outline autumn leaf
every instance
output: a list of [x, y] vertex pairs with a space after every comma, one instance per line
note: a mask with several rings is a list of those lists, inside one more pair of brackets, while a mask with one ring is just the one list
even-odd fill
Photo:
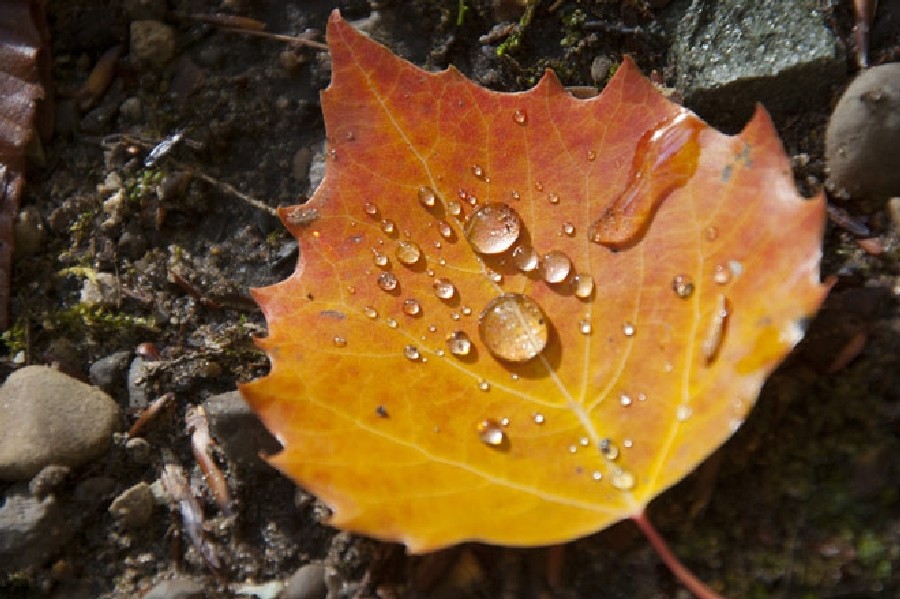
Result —
[[428, 551], [469, 539], [507, 545], [541, 545], [567, 541], [641, 514], [649, 501], [684, 477], [735, 432], [752, 408], [764, 379], [802, 337], [805, 324], [827, 292], [818, 277], [824, 199], [801, 199], [793, 186], [789, 165], [768, 117], [761, 108], [740, 136], [724, 136], [660, 95], [627, 58], [601, 95], [589, 100], [574, 99], [550, 72], [528, 93], [498, 93], [479, 88], [455, 70], [428, 74], [358, 33], [334, 12], [327, 27], [334, 81], [321, 97], [327, 127], [327, 177], [307, 204], [282, 210], [282, 219], [301, 244], [296, 273], [280, 284], [254, 291], [269, 324], [269, 336], [259, 342], [271, 358], [271, 374], [242, 387], [245, 397], [285, 448], [270, 462], [331, 506], [334, 526], [406, 544], [412, 552]]

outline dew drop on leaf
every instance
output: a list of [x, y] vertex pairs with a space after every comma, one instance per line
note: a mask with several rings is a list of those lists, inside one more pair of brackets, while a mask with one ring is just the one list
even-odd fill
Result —
[[435, 206], [437, 196], [435, 192], [431, 187], [422, 185], [418, 189], [418, 198], [421, 205], [427, 208], [430, 208]]
[[634, 325], [630, 321], [624, 322], [622, 327], [623, 333], [626, 337], [631, 337], [635, 335], [636, 330]]
[[562, 233], [570, 237], [574, 236], [576, 232], [575, 225], [570, 222], [564, 222], [561, 227]]
[[592, 325], [589, 319], [585, 319], [580, 320], [578, 325], [579, 327], [579, 332], [584, 335], [590, 335], [592, 332]]
[[453, 298], [456, 292], [455, 286], [449, 279], [443, 278], [438, 278], [433, 283], [433, 287], [435, 295], [437, 298], [446, 300]]
[[395, 290], [398, 286], [398, 281], [395, 275], [387, 270], [379, 274], [377, 281], [378, 286], [384, 291], [389, 292]]
[[404, 348], [403, 353], [406, 358], [411, 361], [417, 361], [420, 359], [421, 355], [418, 349], [415, 345], [406, 345]]
[[517, 212], [507, 204], [501, 203], [489, 203], [482, 206], [470, 215], [466, 222], [465, 233], [467, 239], [475, 251], [484, 254], [499, 254], [509, 249], [519, 237], [521, 229], [521, 221]]
[[598, 481], [602, 480], [603, 476], [601, 472], [599, 471], [593, 471], [591, 476], [594, 481]]
[[599, 441], [598, 448], [602, 456], [606, 459], [612, 461], [617, 459], [619, 455], [619, 449], [610, 439], [604, 438]]
[[385, 267], [389, 265], [389, 259], [386, 255], [379, 251], [375, 249], [372, 250], [373, 256], [373, 261], [375, 265], [381, 267]]
[[585, 273], [580, 273], [573, 276], [574, 292], [575, 296], [580, 299], [587, 299], [591, 297], [594, 291], [594, 281], [592, 275]]
[[478, 423], [476, 430], [481, 441], [486, 445], [496, 447], [504, 443], [505, 434], [499, 424], [494, 419], [485, 419]]
[[679, 405], [676, 410], [676, 418], [679, 422], [683, 422], [689, 419], [692, 414], [692, 410], [689, 406], [685, 405]]
[[468, 335], [463, 331], [459, 330], [449, 334], [446, 339], [447, 346], [450, 353], [456, 356], [466, 356], [470, 354], [472, 349], [472, 342]]
[[707, 226], [704, 230], [704, 236], [706, 240], [710, 242], [715, 241], [718, 237], [719, 231], [717, 227], [710, 225], [712, 226]]
[[514, 362], [524, 362], [537, 356], [546, 346], [549, 334], [547, 319], [542, 309], [531, 297], [517, 293], [508, 293], [495, 298], [488, 303], [479, 317], [479, 334], [489, 352], [499, 359]]
[[512, 253], [512, 258], [515, 265], [521, 272], [533, 272], [539, 265], [539, 257], [536, 251], [531, 246], [525, 245], [520, 245], [515, 248]]
[[525, 111], [517, 108], [513, 114], [513, 118], [514, 122], [520, 125], [524, 125], [527, 124], [527, 115]]
[[543, 414], [539, 413], [534, 413], [532, 416], [532, 420], [534, 423], [539, 425], [544, 424], [545, 420], [545, 416]]
[[620, 405], [624, 407], [629, 407], [632, 403], [632, 399], [629, 395], [625, 394], [621, 394], [620, 399]]
[[572, 267], [571, 261], [566, 254], [558, 250], [552, 250], [543, 256], [541, 260], [542, 275], [545, 282], [552, 284], [557, 284], [563, 282], [568, 277]]
[[421, 312], [421, 305], [415, 298], [409, 298], [403, 301], [402, 309], [405, 314], [411, 316], [418, 316]]
[[456, 200], [450, 200], [447, 204], [447, 210], [450, 215], [456, 217], [460, 216], [462, 211], [462, 206], [460, 202]]
[[384, 233], [389, 234], [393, 234], [396, 229], [396, 225], [392, 220], [388, 219], [381, 220], [381, 228]]
[[590, 149], [587, 153], [587, 160], [593, 162], [596, 158], [596, 152]]
[[378, 312], [375, 308], [367, 305], [364, 309], [364, 313], [367, 318], [374, 320], [378, 318]]
[[389, 328], [395, 329], [398, 327], [398, 323], [395, 318], [389, 317], [386, 320], [386, 324], [387, 324]]
[[405, 265], [410, 266], [418, 262], [422, 254], [420, 247], [414, 242], [400, 240], [398, 243], [396, 250], [396, 256], [398, 261]]
[[559, 204], [560, 200], [559, 195], [555, 193], [550, 193], [548, 197], [549, 202], [554, 205]]
[[520, 193], [518, 191], [514, 190], [513, 190], [510, 195], [512, 199], [517, 201], [521, 199]]
[[484, 392], [488, 392], [490, 389], [490, 383], [483, 379], [478, 382], [478, 389]]
[[631, 472], [621, 469], [615, 469], [610, 478], [610, 483], [614, 488], [625, 491], [633, 489], [635, 482], [635, 477]]
[[672, 286], [673, 290], [678, 297], [683, 299], [687, 299], [693, 294], [695, 286], [690, 277], [686, 275], [680, 274], [673, 278]]
[[728, 266], [720, 263], [715, 265], [714, 270], [713, 278], [715, 283], [720, 285], [724, 285], [730, 282], [732, 278], [732, 273]]
[[437, 225], [439, 233], [443, 238], [448, 240], [453, 238], [453, 232], [452, 227], [446, 221], [440, 220]]
[[483, 179], [485, 176], [485, 172], [482, 166], [478, 164], [474, 164], [471, 168], [472, 174], [479, 179]]
[[335, 347], [341, 348], [346, 347], [347, 343], [347, 339], [341, 336], [335, 336], [333, 339], [333, 343]]
[[364, 210], [367, 215], [371, 217], [377, 217], [379, 211], [377, 207], [374, 203], [370, 202], [366, 202], [364, 206]]

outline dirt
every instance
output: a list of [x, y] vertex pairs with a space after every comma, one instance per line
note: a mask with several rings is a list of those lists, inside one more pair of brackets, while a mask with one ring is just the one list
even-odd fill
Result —
[[[275, 283], [293, 272], [297, 246], [267, 208], [298, 203], [314, 191], [308, 167], [325, 137], [317, 96], [330, 77], [327, 54], [313, 48], [234, 32], [200, 22], [191, 15], [237, 14], [263, 21], [269, 31], [319, 40], [333, 3], [321, 1], [187, 0], [178, 3], [83, 0], [55, 0], [49, 6], [58, 108], [56, 133], [31, 171], [23, 205], [37, 211], [44, 235], [15, 265], [11, 322], [1, 366], [4, 375], [23, 363], [52, 363], [82, 379], [96, 360], [123, 350], [159, 351], [162, 366], [151, 371], [147, 385], [152, 398], [171, 391], [176, 397], [144, 430], [152, 449], [149, 463], [137, 463], [119, 438], [106, 458], [72, 474], [61, 494], [96, 476], [114, 480], [113, 497], [137, 483], [159, 479], [166, 449], [185, 468], [208, 519], [204, 530], [223, 564], [212, 570], [192, 545], [177, 513], [157, 505], [150, 523], [133, 532], [118, 525], [101, 501], [61, 552], [42, 567], [0, 579], [1, 596], [134, 597], [176, 574], [201, 580], [209, 597], [235, 597], [243, 585], [285, 580], [303, 564], [320, 560], [328, 566], [332, 597], [682, 597], [686, 595], [635, 527], [626, 522], [558, 549], [511, 550], [472, 544], [427, 557], [406, 558], [399, 547], [339, 533], [320, 523], [327, 510], [273, 470], [240, 468], [223, 451], [217, 454], [235, 498], [235, 516], [222, 515], [201, 479], [185, 430], [185, 409], [266, 372], [267, 361], [250, 339], [266, 329], [247, 288]], [[650, 504], [649, 514], [679, 557], [713, 588], [731, 597], [900, 597], [900, 435], [898, 224], [892, 228], [885, 203], [842, 204], [852, 219], [865, 223], [884, 251], [866, 251], [848, 226], [830, 225], [825, 240], [823, 275], [837, 277], [836, 287], [801, 347], [771, 378], [750, 418], [731, 441], [694, 474]], [[366, 24], [398, 53], [430, 69], [456, 65], [464, 74], [495, 90], [526, 89], [549, 66], [569, 85], [591, 85], [594, 57], [616, 61], [629, 52], [645, 72], [655, 68], [666, 78], [665, 32], [654, 26], [655, 2], [541, 2], [517, 44], [500, 35], [490, 48], [478, 40], [499, 22], [489, 2], [377, 2], [380, 16]], [[156, 19], [173, 28], [176, 42], [173, 56], [157, 67], [120, 60], [111, 86], [87, 106], [76, 95], [101, 55], [117, 43], [127, 47], [129, 20], [145, 5], [164, 8]], [[834, 91], [818, 111], [778, 123], [802, 189], [809, 193], [824, 181], [822, 140]], [[101, 291], [98, 305], [82, 302], [82, 290], [97, 273], [112, 273], [116, 286]], [[853, 24], [847, 2], [826, 11], [831, 25], [847, 36]], [[181, 130], [184, 138], [149, 167], [144, 158], [158, 144]], [[363, 0], [338, 3], [346, 19], [366, 19], [372, 8]], [[860, 355], [845, 365], [834, 360], [853, 339], [862, 341]], [[872, 55], [887, 55], [897, 36], [873, 39]], [[602, 35], [584, 30], [585, 19], [605, 24]], [[123, 383], [114, 398], [127, 408], [130, 397]], [[492, 3], [516, 16], [515, 1]]]

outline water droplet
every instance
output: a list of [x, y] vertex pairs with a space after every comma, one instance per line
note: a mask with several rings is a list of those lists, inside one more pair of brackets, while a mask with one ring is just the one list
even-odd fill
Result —
[[571, 261], [566, 254], [558, 250], [553, 250], [544, 255], [541, 260], [542, 273], [544, 281], [551, 284], [557, 284], [563, 282], [569, 276], [572, 266]]
[[559, 204], [560, 200], [558, 194], [554, 193], [551, 192], [548, 197], [549, 202], [554, 205]]
[[418, 198], [421, 205], [427, 208], [435, 207], [437, 197], [435, 191], [431, 187], [423, 185], [418, 188]]
[[606, 459], [612, 461], [616, 460], [619, 455], [619, 449], [610, 439], [604, 438], [599, 441], [598, 448], [601, 454]]
[[592, 275], [585, 273], [580, 273], [573, 276], [574, 294], [580, 299], [587, 299], [591, 297], [594, 291], [594, 281]]
[[452, 239], [453, 235], [453, 230], [449, 223], [442, 220], [438, 222], [437, 226], [439, 233], [443, 238], [448, 240]]
[[629, 407], [632, 403], [632, 399], [629, 395], [625, 394], [621, 394], [620, 397], [620, 405], [624, 407]]
[[568, 447], [569, 454], [570, 453], [574, 454], [576, 453], [578, 449], [576, 445], [573, 444]]
[[587, 160], [593, 162], [596, 158], [597, 156], [595, 151], [591, 150], [590, 149], [587, 153]]
[[421, 305], [415, 298], [409, 298], [403, 301], [402, 309], [405, 314], [411, 316], [418, 316], [421, 312]]
[[364, 206], [365, 213], [369, 216], [374, 218], [378, 216], [379, 211], [378, 207], [372, 202], [366, 202]]
[[591, 476], [594, 481], [598, 481], [602, 480], [602, 473], [599, 471], [593, 471]]
[[348, 285], [346, 288], [347, 292], [351, 295], [355, 295], [356, 291], [356, 289], [354, 286]]
[[590, 445], [590, 440], [586, 437], [582, 437], [579, 439], [579, 443], [582, 447], [586, 447]]
[[545, 416], [543, 414], [539, 413], [534, 413], [532, 416], [532, 420], [534, 423], [539, 425], [544, 424], [545, 420]]
[[612, 474], [610, 480], [611, 485], [617, 489], [625, 491], [630, 490], [635, 486], [635, 477], [631, 472], [621, 469], [615, 469]]
[[677, 407], [676, 414], [676, 418], [679, 422], [683, 422], [687, 420], [691, 417], [692, 413], [692, 409], [688, 406], [682, 404]]
[[505, 418], [501, 418], [499, 422], [502, 427], [507, 428], [510, 424], [510, 419], [507, 417], [503, 417]]
[[393, 234], [396, 229], [396, 225], [392, 220], [388, 219], [381, 220], [381, 228], [384, 233], [389, 234]]
[[465, 316], [469, 316], [472, 312], [471, 308], [467, 306], [463, 306], [461, 309], [462, 314]]
[[487, 392], [490, 390], [490, 383], [483, 379], [481, 379], [478, 383], [478, 387], [480, 391]]
[[367, 305], [364, 309], [364, 313], [366, 317], [373, 320], [377, 318], [379, 313], [375, 308]]
[[719, 294], [716, 299], [716, 306], [711, 316], [708, 330], [701, 346], [705, 364], [708, 365], [713, 362], [718, 355], [724, 340], [729, 316], [730, 316], [730, 306], [728, 300], [723, 294]]
[[693, 294], [695, 287], [691, 279], [687, 275], [679, 274], [673, 278], [672, 287], [678, 297], [684, 299], [688, 298]]
[[513, 114], [513, 118], [514, 122], [520, 125], [525, 125], [527, 122], [527, 115], [525, 111], [517, 108]]
[[706, 240], [710, 242], [714, 241], [718, 238], [719, 232], [718, 228], [714, 226], [707, 226], [704, 230], [704, 236]]
[[437, 326], [433, 324], [430, 324], [428, 327], [428, 331], [431, 333], [433, 333], [437, 331]]
[[535, 270], [539, 264], [539, 257], [536, 251], [531, 246], [521, 245], [515, 248], [512, 253], [512, 258], [514, 263], [518, 269], [524, 272], [530, 272]]
[[475, 164], [471, 167], [471, 171], [474, 176], [482, 180], [485, 176], [485, 172], [482, 166]]
[[442, 278], [438, 278], [433, 283], [434, 295], [440, 299], [450, 299], [455, 295], [456, 291], [455, 285], [450, 280]]
[[459, 321], [461, 318], [461, 314], [458, 312], [455, 311], [451, 313], [451, 319], [455, 321]]
[[586, 335], [590, 335], [592, 332], [592, 325], [589, 319], [583, 319], [579, 321], [579, 330], [581, 334]]
[[[442, 243], [438, 240], [436, 241], [434, 241], [433, 245], [435, 249], [439, 249], [438, 250], [442, 248]], [[431, 277], [433, 275], [433, 271], [432, 273]]]
[[447, 204], [447, 210], [450, 215], [456, 217], [460, 216], [462, 212], [462, 206], [460, 202], [456, 200], [450, 200]]
[[715, 264], [713, 278], [715, 283], [720, 285], [724, 285], [730, 282], [732, 278], [732, 273], [730, 269], [724, 264]]
[[627, 438], [623, 440], [623, 447], [627, 449], [629, 449], [633, 447], [633, 440]]
[[339, 336], [335, 336], [333, 339], [333, 343], [336, 347], [341, 348], [346, 347], [347, 343], [347, 342], [346, 338]]
[[482, 206], [470, 215], [466, 222], [465, 229], [466, 238], [477, 252], [485, 254], [496, 254], [501, 253], [509, 249], [519, 237], [521, 229], [521, 221], [517, 212], [507, 204], [501, 203], [490, 203]]
[[466, 356], [470, 354], [472, 349], [472, 343], [470, 337], [463, 331], [459, 330], [451, 333], [447, 336], [446, 341], [450, 353], [456, 356]]
[[384, 271], [379, 274], [377, 281], [378, 286], [384, 291], [388, 291], [389, 292], [395, 290], [398, 286], [398, 281], [395, 275], [389, 271]]
[[514, 190], [510, 194], [512, 199], [517, 201], [521, 199], [520, 193], [518, 191]]
[[398, 243], [396, 250], [396, 256], [399, 262], [408, 266], [413, 265], [418, 262], [422, 254], [420, 247], [414, 242], [400, 240]]
[[479, 334], [486, 347], [495, 358], [515, 362], [523, 362], [534, 358], [545, 348], [548, 338], [548, 327], [547, 318], [538, 304], [528, 296], [516, 293], [508, 293], [495, 298], [488, 303], [479, 317]]
[[634, 325], [631, 322], [627, 321], [623, 323], [623, 334], [627, 337], [631, 337], [635, 335], [636, 330]]
[[485, 444], [494, 447], [502, 445], [505, 439], [505, 434], [498, 423], [492, 419], [485, 419], [478, 423], [476, 429], [480, 439]]
[[574, 236], [576, 232], [576, 229], [573, 223], [568, 222], [564, 222], [561, 227], [562, 233], [570, 237]]
[[418, 349], [415, 345], [406, 345], [403, 351], [404, 355], [408, 360], [413, 361], [417, 361], [420, 359], [421, 355]]
[[488, 269], [488, 276], [492, 283], [500, 285], [503, 281], [503, 275], [495, 271]]
[[383, 268], [389, 265], [389, 259], [386, 255], [375, 249], [372, 249], [373, 257], [373, 261], [375, 265]]
[[386, 323], [388, 327], [394, 329], [398, 328], [398, 323], [395, 318], [389, 317], [386, 319]]

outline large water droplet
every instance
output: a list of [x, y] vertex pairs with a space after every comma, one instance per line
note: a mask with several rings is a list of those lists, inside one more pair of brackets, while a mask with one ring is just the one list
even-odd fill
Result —
[[456, 291], [455, 285], [450, 280], [443, 278], [438, 278], [433, 283], [434, 295], [440, 299], [450, 299], [455, 295]]
[[377, 279], [378, 286], [384, 291], [389, 292], [395, 290], [398, 286], [398, 281], [395, 275], [389, 271], [385, 271], [380, 273]]
[[472, 342], [468, 335], [463, 331], [459, 330], [451, 333], [447, 336], [446, 341], [449, 351], [456, 356], [466, 356], [470, 354], [472, 349]]
[[574, 294], [580, 299], [587, 299], [591, 297], [594, 291], [594, 281], [592, 275], [585, 273], [580, 273], [573, 276]]
[[693, 293], [695, 288], [694, 284], [689, 276], [680, 274], [673, 277], [672, 288], [678, 297], [684, 299], [689, 298]]
[[396, 250], [396, 256], [399, 262], [408, 266], [413, 265], [418, 262], [422, 254], [420, 247], [414, 242], [401, 240], [398, 243]]
[[535, 270], [539, 264], [539, 257], [537, 252], [531, 246], [525, 245], [520, 245], [515, 248], [512, 253], [512, 259], [517, 268], [523, 272], [530, 272]]
[[481, 441], [488, 446], [496, 447], [502, 445], [505, 439], [505, 434], [498, 422], [492, 419], [485, 419], [478, 423], [476, 430]]
[[521, 229], [521, 221], [517, 212], [507, 204], [501, 203], [490, 203], [482, 206], [470, 215], [465, 224], [465, 236], [477, 252], [485, 254], [496, 254], [501, 253], [509, 249], [519, 237]]
[[418, 316], [421, 312], [421, 305], [415, 298], [409, 298], [403, 301], [402, 309], [405, 314], [411, 316]]
[[404, 348], [403, 353], [406, 358], [411, 361], [417, 361], [422, 357], [418, 349], [415, 345], [406, 345]]
[[544, 255], [541, 260], [542, 273], [544, 281], [551, 284], [555, 284], [563, 282], [568, 277], [572, 267], [571, 261], [566, 254], [558, 250], [553, 250]]
[[510, 293], [499, 296], [490, 301], [484, 309], [479, 318], [479, 334], [486, 347], [491, 354], [500, 359], [515, 362], [527, 361], [538, 355], [546, 347], [549, 331], [547, 318], [538, 304], [528, 296], [516, 293]]
[[418, 198], [421, 205], [427, 208], [435, 206], [437, 197], [435, 191], [431, 187], [423, 185], [418, 188]]
[[610, 483], [614, 488], [625, 491], [633, 489], [635, 482], [635, 476], [629, 471], [621, 469], [615, 469], [610, 478]]
[[527, 122], [527, 115], [525, 111], [517, 108], [513, 114], [513, 118], [514, 122], [520, 125], [525, 125]]

